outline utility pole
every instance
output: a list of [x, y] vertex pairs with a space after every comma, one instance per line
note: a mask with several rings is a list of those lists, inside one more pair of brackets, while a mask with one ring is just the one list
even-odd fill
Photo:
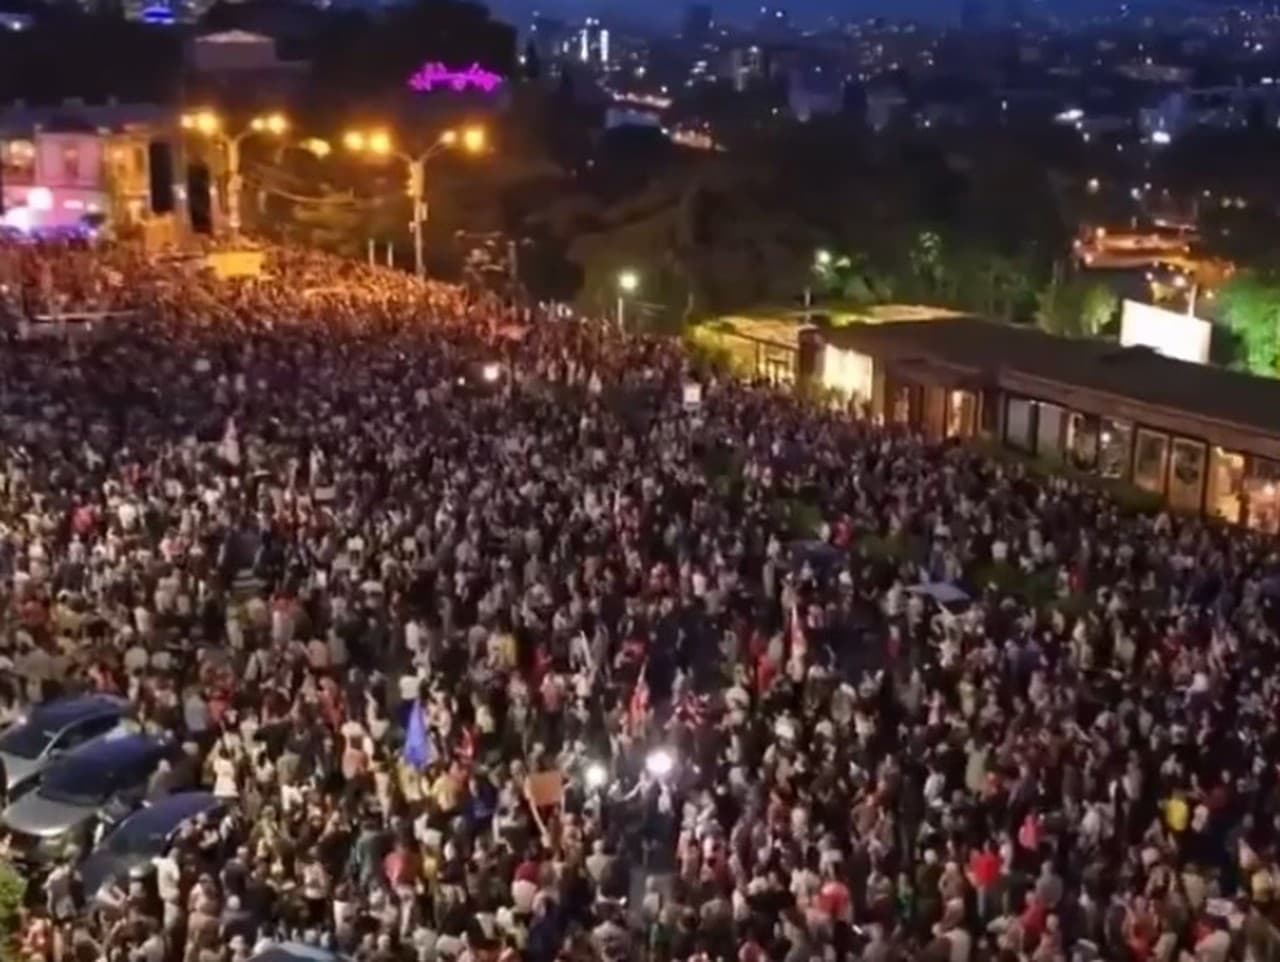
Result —
[[409, 176], [407, 188], [412, 208], [412, 229], [414, 244], [415, 270], [416, 276], [420, 279], [425, 278], [425, 228], [428, 212], [425, 196], [425, 170], [426, 158], [425, 154], [408, 160], [408, 168]]
[[227, 206], [229, 231], [233, 239], [238, 239], [241, 231], [241, 195], [243, 187], [243, 179], [241, 173], [241, 159], [240, 148], [242, 139], [249, 131], [245, 131], [238, 135], [226, 139], [228, 178], [228, 187]]

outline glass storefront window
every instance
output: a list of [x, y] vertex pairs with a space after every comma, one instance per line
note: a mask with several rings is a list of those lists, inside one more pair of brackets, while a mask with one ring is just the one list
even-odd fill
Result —
[[1000, 400], [1000, 393], [994, 390], [983, 390], [981, 397], [981, 408], [980, 412], [981, 426], [981, 432], [984, 436], [994, 438], [998, 432], [998, 419]]
[[1128, 479], [1129, 475], [1133, 434], [1133, 425], [1129, 422], [1104, 418], [1100, 420], [1098, 472], [1101, 477], [1109, 479]]
[[1277, 533], [1280, 529], [1280, 462], [1254, 456], [1250, 463], [1244, 486], [1247, 503], [1247, 523], [1249, 527], [1269, 533]]
[[1010, 397], [1007, 403], [1007, 409], [1005, 439], [1009, 446], [1029, 453], [1033, 450], [1032, 423], [1032, 403], [1029, 399]]
[[977, 397], [973, 392], [964, 390], [952, 390], [948, 396], [947, 437], [968, 438], [974, 436], [977, 410]]
[[909, 386], [898, 386], [893, 389], [892, 396], [893, 400], [891, 408], [891, 422], [900, 425], [909, 425], [911, 418], [911, 391]]
[[1053, 462], [1062, 462], [1064, 454], [1064, 433], [1066, 417], [1066, 411], [1061, 406], [1039, 401], [1038, 406], [1037, 440], [1036, 453], [1040, 457]]
[[1141, 429], [1137, 433], [1137, 445], [1135, 455], [1134, 482], [1140, 488], [1158, 494], [1164, 494], [1169, 444], [1168, 436], [1157, 432]]
[[1207, 510], [1212, 515], [1234, 524], [1239, 524], [1243, 519], [1243, 503], [1245, 472], [1245, 457], [1241, 454], [1227, 451], [1217, 446], [1211, 449], [1208, 479]]
[[1169, 505], [1179, 511], [1197, 512], [1201, 511], [1205, 482], [1205, 447], [1203, 443], [1183, 438], [1176, 438], [1173, 443], [1168, 495]]
[[1098, 420], [1092, 416], [1073, 412], [1068, 419], [1066, 446], [1071, 466], [1082, 471], [1093, 471], [1097, 465], [1099, 436]]

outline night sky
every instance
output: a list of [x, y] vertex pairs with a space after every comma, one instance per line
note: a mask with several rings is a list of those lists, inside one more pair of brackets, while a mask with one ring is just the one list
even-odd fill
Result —
[[[753, 22], [762, 2], [788, 9], [793, 23], [802, 28], [818, 27], [828, 18], [859, 19], [871, 16], [918, 19], [941, 25], [958, 22], [963, 0], [701, 0], [710, 3], [718, 19], [743, 24]], [[523, 28], [528, 22], [534, 10], [572, 18], [595, 14], [616, 21], [667, 27], [679, 23], [686, 0], [663, 0], [659, 4], [649, 0], [488, 0], [489, 5], [497, 14]], [[1097, 15], [1117, 8], [1119, 0], [1023, 0], [1024, 4], [1053, 10], [1058, 16], [1069, 17]], [[1203, 6], [1211, 4], [1212, 0], [1130, 0], [1129, 7]], [[1007, 0], [984, 0], [996, 18]]]

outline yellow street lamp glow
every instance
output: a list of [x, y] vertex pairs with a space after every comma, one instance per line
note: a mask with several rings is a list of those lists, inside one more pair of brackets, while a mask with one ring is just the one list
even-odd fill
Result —
[[363, 151], [366, 147], [366, 137], [361, 131], [347, 131], [344, 135], [343, 140], [344, 146], [348, 149], [354, 151]]
[[639, 284], [639, 276], [635, 270], [624, 270], [619, 273], [617, 280], [619, 289], [624, 293], [631, 294], [638, 290]]
[[216, 114], [209, 110], [203, 110], [182, 115], [180, 121], [183, 129], [195, 131], [204, 135], [211, 135], [217, 132], [221, 125], [221, 120]]
[[372, 153], [380, 155], [386, 155], [392, 152], [392, 144], [390, 136], [384, 131], [377, 131], [370, 134], [368, 141], [368, 148]]
[[250, 128], [255, 132], [279, 135], [287, 131], [289, 124], [287, 119], [283, 114], [277, 113], [254, 117], [250, 123]]
[[463, 131], [462, 140], [462, 144], [466, 150], [473, 153], [477, 153], [485, 149], [487, 141], [486, 131], [481, 127], [470, 127]]
[[823, 267], [827, 267], [831, 265], [833, 257], [830, 251], [825, 249], [818, 249], [815, 254], [815, 261], [818, 266]]
[[332, 152], [332, 147], [329, 142], [320, 138], [310, 138], [302, 142], [300, 146], [314, 156], [321, 159], [328, 157]]
[[456, 145], [458, 138], [457, 130], [452, 129], [446, 129], [440, 136], [439, 140], [441, 144], [449, 147]]

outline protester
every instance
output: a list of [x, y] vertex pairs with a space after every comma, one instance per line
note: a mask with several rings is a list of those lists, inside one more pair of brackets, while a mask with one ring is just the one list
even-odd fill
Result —
[[[161, 771], [149, 786], [152, 799], [195, 779], [224, 803], [220, 815], [186, 825], [163, 858], [100, 892], [85, 892], [69, 856], [30, 897], [20, 941], [28, 957], [241, 962], [269, 940], [299, 940], [371, 961], [612, 959], [755, 961], [1280, 959], [1280, 685], [1272, 540], [1190, 519], [1131, 513], [1092, 489], [820, 410], [764, 385], [737, 384], [697, 364], [676, 345], [307, 252], [271, 250], [266, 278], [220, 283], [186, 262], [151, 263], [129, 250], [59, 244], [8, 249], [6, 275], [27, 304], [130, 312], [81, 335], [12, 342], [1, 356], [0, 569], [8, 619], [0, 644], [0, 698], [10, 719], [36, 701], [90, 689], [127, 695], [134, 724], [181, 741], [191, 773]], [[968, 612], [942, 614], [919, 583], [956, 581], [974, 596]], [[687, 378], [702, 381], [701, 404], [684, 406]]]

